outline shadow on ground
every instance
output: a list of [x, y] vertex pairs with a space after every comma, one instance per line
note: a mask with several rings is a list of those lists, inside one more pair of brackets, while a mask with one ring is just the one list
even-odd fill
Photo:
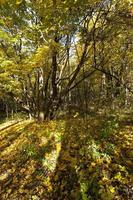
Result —
[[17, 147], [13, 146], [14, 149], [10, 152], [1, 157], [0, 176], [0, 200], [10, 200], [14, 199], [23, 200], [80, 200], [84, 199], [95, 200], [102, 200], [109, 199], [114, 200], [118, 197], [125, 200], [131, 199], [132, 194], [131, 185], [132, 179], [130, 178], [130, 174], [132, 162], [130, 151], [132, 147], [131, 143], [132, 135], [132, 126], [122, 127], [120, 134], [112, 131], [106, 137], [105, 121], [102, 125], [101, 119], [95, 120], [91, 119], [87, 122], [82, 119], [74, 119], [63, 122], [59, 121], [41, 124], [32, 123], [24, 126], [20, 131], [20, 127], [12, 127], [9, 132], [2, 136], [0, 143], [1, 142], [5, 141], [5, 146], [2, 146], [2, 151], [6, 152], [6, 149], [9, 149], [12, 143], [17, 145]]
[[[60, 153], [57, 161], [56, 168], [53, 175], [51, 183], [52, 183], [52, 187], [53, 191], [52, 192], [51, 199], [56, 200], [75, 200], [82, 199], [81, 192], [81, 188], [78, 171], [79, 171], [79, 165], [81, 168], [81, 166], [85, 169], [86, 164], [87, 166], [86, 159], [82, 154], [83, 153], [79, 151], [85, 146], [86, 141], [90, 138], [89, 133], [86, 136], [86, 130], [85, 123], [81, 120], [68, 120], [67, 122], [66, 120], [64, 135], [62, 136]], [[83, 126], [83, 122], [84, 124], [84, 129]]]

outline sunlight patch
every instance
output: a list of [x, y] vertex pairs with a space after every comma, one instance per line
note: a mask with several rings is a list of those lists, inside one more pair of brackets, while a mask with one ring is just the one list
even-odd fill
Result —
[[51, 153], [47, 154], [49, 153], [46, 154], [44, 159], [42, 161], [43, 167], [45, 167], [52, 172], [55, 170], [58, 158], [61, 148], [61, 144], [59, 142], [56, 146], [56, 150], [53, 150]]

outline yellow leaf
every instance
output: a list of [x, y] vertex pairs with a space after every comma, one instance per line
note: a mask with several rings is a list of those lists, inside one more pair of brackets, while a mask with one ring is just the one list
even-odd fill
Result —
[[102, 182], [108, 182], [110, 180], [108, 178], [104, 176], [102, 179]]
[[117, 181], [121, 181], [122, 177], [120, 172], [119, 172], [115, 175], [114, 179], [119, 180]]
[[111, 193], [114, 193], [115, 191], [114, 187], [112, 186], [110, 186], [109, 189]]
[[96, 163], [92, 162], [91, 165], [91, 167], [95, 167], [96, 165]]
[[16, 5], [20, 5], [22, 2], [22, 0], [16, 0]]
[[58, 152], [60, 152], [61, 148], [61, 143], [57, 143], [56, 146], [57, 153]]

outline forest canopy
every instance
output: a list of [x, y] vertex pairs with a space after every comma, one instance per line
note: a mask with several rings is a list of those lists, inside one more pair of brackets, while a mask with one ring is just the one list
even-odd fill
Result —
[[132, 85], [133, 45], [133, 15], [132, 0], [72, 0], [7, 0], [1, 0], [0, 3], [0, 98], [0, 102], [7, 108], [8, 112], [17, 110], [25, 112], [38, 120], [51, 119], [55, 118], [60, 111], [70, 112], [74, 109], [81, 113], [87, 113], [94, 108], [97, 110], [108, 106], [115, 110], [118, 107], [126, 107], [131, 106]]

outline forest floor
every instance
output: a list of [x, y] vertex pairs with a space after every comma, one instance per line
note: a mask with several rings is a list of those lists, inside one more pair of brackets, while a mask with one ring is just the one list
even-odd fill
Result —
[[12, 124], [7, 125], [5, 124], [0, 125], [0, 199], [3, 200], [54, 200], [123, 200], [133, 200], [133, 122], [131, 113], [126, 115], [112, 116], [106, 118], [100, 117], [91, 117], [87, 120], [76, 118], [69, 120], [59, 120], [41, 123], [37, 123], [33, 121], [26, 120]]

